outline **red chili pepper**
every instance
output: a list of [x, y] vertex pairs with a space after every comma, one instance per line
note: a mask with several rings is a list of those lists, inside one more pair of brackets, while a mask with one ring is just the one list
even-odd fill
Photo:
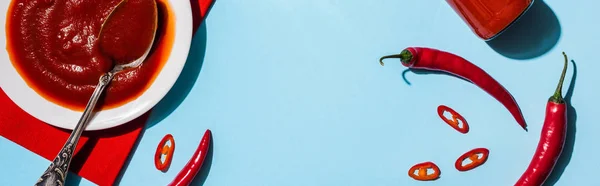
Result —
[[[164, 172], [165, 171], [169, 168], [173, 155], [175, 148], [175, 142], [173, 137], [171, 134], [167, 134], [162, 139], [157, 147], [154, 158], [155, 166], [157, 169]], [[165, 158], [162, 162], [162, 157], [164, 154]], [[166, 144], [169, 140], [170, 146]]]
[[202, 139], [201, 140], [197, 149], [190, 160], [188, 162], [169, 185], [170, 186], [188, 186], [192, 181], [202, 166], [207, 154], [210, 145], [211, 135], [211, 130], [206, 130]]
[[403, 65], [411, 69], [422, 69], [436, 71], [440, 71], [456, 75], [469, 81], [481, 88], [491, 95], [506, 107], [521, 126], [526, 130], [526, 123], [522, 115], [520, 108], [510, 93], [499, 83], [485, 71], [472, 63], [461, 57], [451, 53], [430, 48], [418, 47], [408, 47], [399, 54], [385, 56], [380, 58], [380, 62], [383, 66], [383, 59], [390, 58], [400, 58]]
[[[435, 163], [431, 162], [425, 162], [414, 165], [410, 168], [408, 172], [408, 175], [412, 178], [416, 180], [423, 181], [429, 181], [438, 179], [441, 173], [440, 169], [439, 168]], [[429, 174], [428, 173], [429, 168], [433, 170], [433, 173]], [[417, 172], [416, 174], [414, 173]]]
[[546, 107], [545, 118], [538, 145], [533, 157], [528, 167], [514, 186], [519, 186], [542, 185], [549, 176], [562, 152], [567, 130], [567, 107], [562, 95], [562, 86], [565, 76], [568, 62], [567, 55], [563, 52], [565, 60], [564, 65], [557, 88], [555, 91], [554, 95], [549, 98]]
[[[453, 128], [461, 133], [466, 134], [469, 130], [469, 126], [467, 122], [462, 115], [461, 115], [454, 110], [444, 105], [440, 105], [437, 109], [438, 114], [440, 118]], [[444, 116], [445, 111], [446, 112], [450, 112], [452, 116], [452, 120], [449, 119]], [[460, 123], [462, 123], [462, 127], [461, 128]]]
[[[489, 150], [485, 148], [475, 148], [465, 153], [458, 158], [455, 163], [455, 168], [460, 171], [468, 171], [473, 169], [483, 164], [487, 161], [489, 154]], [[465, 165], [463, 165], [463, 163], [466, 159], [470, 159], [468, 160], [472, 161]], [[480, 154], [483, 156], [479, 157], [479, 155]]]

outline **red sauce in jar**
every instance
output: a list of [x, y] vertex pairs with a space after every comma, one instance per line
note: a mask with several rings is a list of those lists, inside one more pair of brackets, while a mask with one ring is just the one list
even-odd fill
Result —
[[466, 22], [474, 33], [484, 40], [488, 40], [492, 39], [503, 31], [517, 19], [530, 7], [534, 0], [445, 0], [461, 18], [465, 22]]
[[[115, 24], [117, 28], [121, 25], [130, 25], [131, 27], [110, 30], [101, 42], [105, 44], [101, 52], [98, 37], [103, 21], [121, 0], [12, 0], [7, 17], [6, 31], [7, 35], [7, 48], [12, 64], [30, 87], [47, 100], [67, 108], [78, 111], [82, 111], [87, 103], [101, 75], [109, 71], [115, 63], [120, 63], [134, 58], [143, 54], [144, 47], [136, 47], [146, 44], [141, 40], [136, 40], [124, 42], [120, 39], [132, 36], [131, 30], [147, 25], [142, 24], [145, 15], [149, 14], [143, 6], [148, 6], [150, 0], [128, 0], [126, 5], [120, 7], [118, 12], [132, 19], [115, 17], [115, 21], [128, 21], [132, 24]], [[166, 62], [171, 52], [174, 36], [175, 20], [170, 10], [167, 0], [156, 0], [158, 7], [158, 27], [152, 51], [141, 66], [116, 74], [110, 85], [106, 90], [104, 98], [99, 106], [103, 109], [109, 109], [123, 105], [139, 97], [152, 83]]]

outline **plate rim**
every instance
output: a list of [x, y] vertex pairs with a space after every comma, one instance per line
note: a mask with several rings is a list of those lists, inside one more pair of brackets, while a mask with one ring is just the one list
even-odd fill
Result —
[[[147, 89], [140, 95], [133, 100], [125, 104], [115, 108], [96, 112], [92, 119], [86, 126], [85, 131], [93, 131], [109, 129], [125, 124], [135, 119], [148, 112], [162, 100], [171, 89], [179, 78], [184, 67], [187, 62], [187, 57], [190, 53], [193, 36], [192, 15], [191, 5], [189, 1], [180, 1], [166, 0], [172, 8], [175, 19], [173, 46], [165, 64]], [[72, 130], [78, 121], [82, 113], [81, 111], [74, 111], [56, 104], [47, 100], [26, 84], [25, 80], [18, 73], [10, 61], [9, 53], [6, 49], [7, 44], [6, 39], [6, 26], [0, 30], [0, 43], [4, 43], [5, 49], [0, 52], [0, 60], [5, 61], [0, 63], [0, 72], [8, 72], [6, 73], [0, 73], [0, 86], [10, 100], [29, 115], [49, 125], [63, 129]], [[0, 17], [0, 24], [6, 25], [6, 19], [8, 15], [8, 7], [13, 1], [6, 1], [1, 6]], [[44, 111], [34, 104], [43, 105]], [[20, 85], [11, 85], [12, 84], [22, 84]], [[48, 115], [56, 115], [51, 117]]]

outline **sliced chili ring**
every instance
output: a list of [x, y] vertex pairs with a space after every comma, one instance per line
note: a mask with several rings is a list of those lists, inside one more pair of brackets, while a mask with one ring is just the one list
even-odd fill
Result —
[[[165, 172], [169, 167], [170, 166], [173, 155], [175, 148], [175, 142], [173, 136], [170, 134], [166, 134], [163, 138], [158, 145], [156, 150], [154, 159], [155, 167], [159, 170]], [[170, 142], [170, 145], [167, 145], [167, 142]], [[164, 154], [164, 160], [163, 162], [162, 158]]]
[[[439, 178], [441, 173], [440, 169], [435, 163], [431, 162], [425, 162], [414, 165], [410, 168], [408, 172], [408, 175], [412, 178], [416, 180], [423, 181], [428, 181], [435, 180]], [[433, 173], [429, 174], [428, 172], [429, 168], [433, 170]], [[416, 174], [414, 173], [417, 172]]]
[[[475, 148], [465, 153], [458, 158], [455, 163], [455, 168], [460, 171], [468, 171], [473, 169], [483, 164], [487, 161], [489, 154], [489, 150], [485, 148]], [[463, 166], [463, 162], [468, 158], [471, 162]], [[480, 154], [483, 156], [479, 157], [479, 155]]]
[[[440, 105], [437, 109], [438, 114], [441, 119], [446, 123], [459, 132], [464, 134], [468, 133], [469, 129], [469, 127], [468, 123], [464, 117], [450, 107], [444, 105]], [[444, 112], [449, 112], [452, 116], [451, 120], [444, 116]], [[459, 120], [462, 122], [462, 126], [460, 125]]]

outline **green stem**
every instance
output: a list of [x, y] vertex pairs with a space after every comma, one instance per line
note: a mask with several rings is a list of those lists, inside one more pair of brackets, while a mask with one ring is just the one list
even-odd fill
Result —
[[383, 60], [389, 58], [398, 58], [400, 59], [402, 63], [406, 64], [410, 62], [412, 60], [413, 56], [410, 51], [405, 49], [401, 53], [392, 55], [389, 55], [381, 57], [379, 61], [382, 66], [384, 66]]
[[568, 58], [564, 51], [562, 53], [564, 57], [564, 66], [561, 74], [560, 79], [554, 94], [549, 100], [550, 101], [557, 103], [563, 103], [564, 101], [563, 97], [562, 96], [562, 88], [568, 64]]
[[403, 56], [400, 54], [395, 54], [393, 55], [389, 55], [381, 57], [379, 61], [382, 66], [384, 66], [384, 64], [383, 60], [389, 58], [400, 58]]

